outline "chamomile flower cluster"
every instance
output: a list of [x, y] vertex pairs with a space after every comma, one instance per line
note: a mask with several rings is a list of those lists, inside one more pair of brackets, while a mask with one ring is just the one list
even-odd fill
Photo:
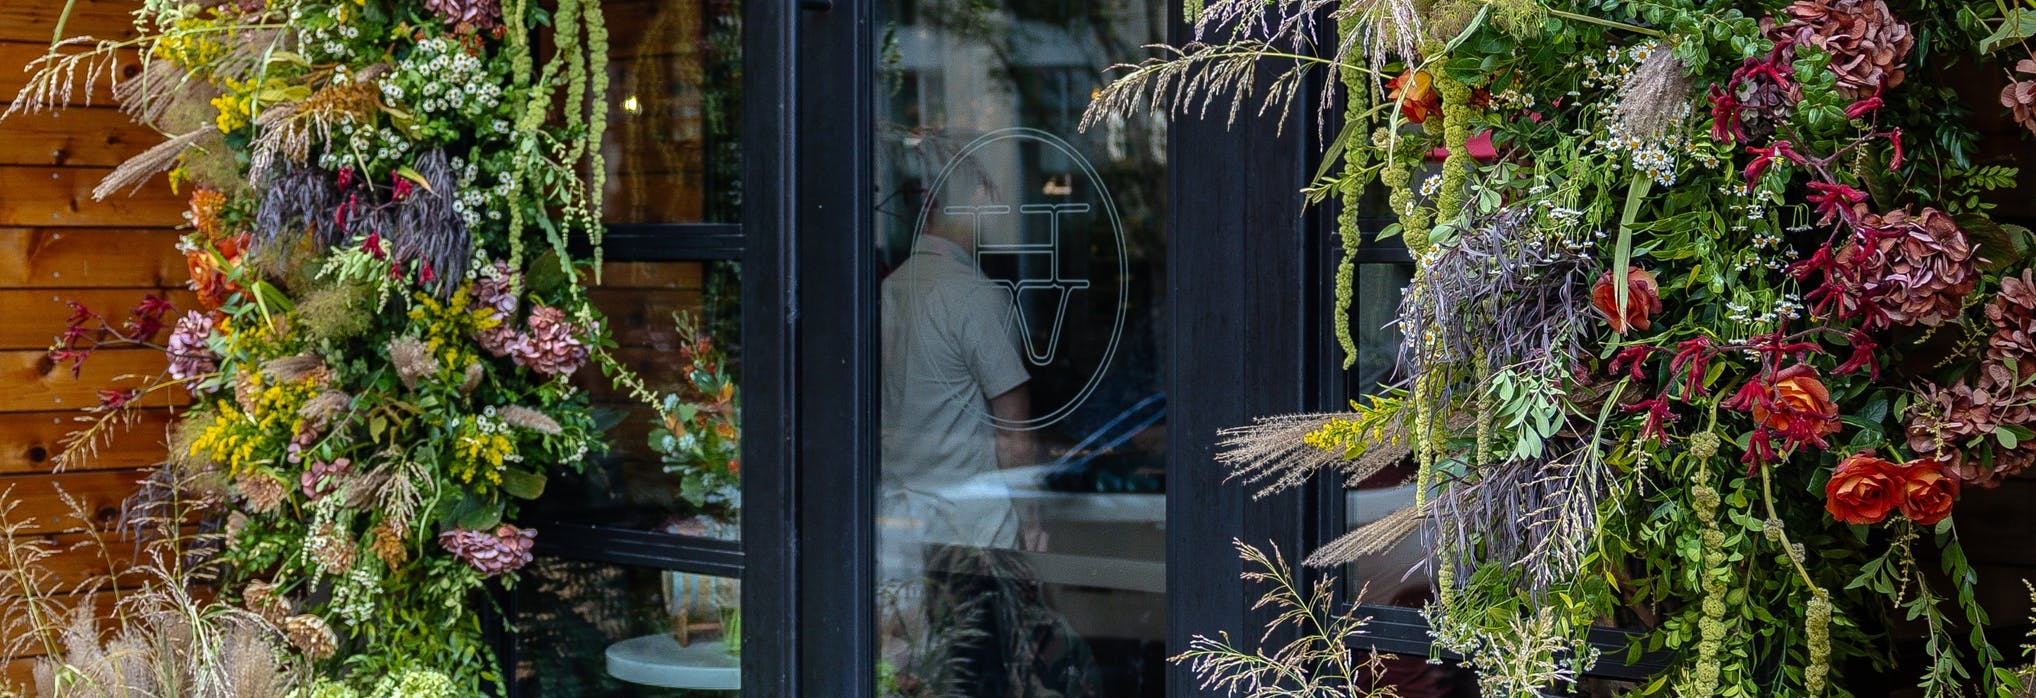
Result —
[[379, 175], [392, 168], [395, 164], [407, 162], [415, 144], [403, 132], [379, 123], [363, 123], [349, 115], [340, 120], [334, 141], [319, 158], [319, 166], [329, 170], [350, 166]]
[[468, 161], [462, 158], [455, 158], [450, 162], [458, 174], [457, 191], [452, 207], [470, 229], [488, 222], [500, 222], [503, 217], [503, 205], [508, 199], [514, 188], [514, 181], [507, 171], [486, 172], [478, 162]]
[[449, 141], [476, 133], [502, 135], [509, 131], [503, 82], [486, 60], [464, 44], [442, 37], [431, 37], [418, 42], [415, 48], [379, 85], [384, 102], [406, 105], [416, 118], [410, 125], [412, 135], [421, 140]]
[[347, 64], [358, 57], [353, 47], [363, 34], [354, 17], [356, 11], [347, 3], [336, 3], [328, 8], [308, 11], [302, 7], [292, 8], [288, 16], [290, 26], [297, 28], [299, 43], [308, 58], [316, 62]]
[[1800, 320], [1807, 310], [1800, 295], [1795, 293], [1785, 293], [1771, 303], [1765, 304], [1749, 300], [1735, 300], [1726, 302], [1727, 319], [1739, 323], [1762, 326], [1770, 326], [1784, 320]]

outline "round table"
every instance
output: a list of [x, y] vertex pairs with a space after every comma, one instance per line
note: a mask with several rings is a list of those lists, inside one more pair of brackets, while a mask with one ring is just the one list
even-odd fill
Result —
[[739, 664], [735, 656], [731, 655], [722, 641], [700, 641], [683, 647], [669, 634], [658, 634], [624, 640], [609, 646], [605, 653], [608, 673], [616, 679], [635, 684], [660, 687], [708, 690], [739, 690]]

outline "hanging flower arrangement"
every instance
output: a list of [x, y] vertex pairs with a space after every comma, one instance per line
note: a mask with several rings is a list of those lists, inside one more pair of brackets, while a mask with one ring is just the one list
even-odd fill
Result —
[[[1607, 624], [1643, 631], [1631, 653], [1660, 652], [1669, 665], [1640, 685], [1638, 695], [1848, 695], [1846, 672], [1869, 667], [1914, 679], [1925, 696], [2019, 693], [2027, 674], [1975, 628], [1989, 623], [1961, 538], [1960, 501], [2036, 463], [2036, 280], [2030, 231], [1994, 220], [1990, 193], [2014, 187], [2016, 169], [1985, 162], [1971, 114], [1941, 76], [1952, 61], [2000, 67], [2002, 112], [2033, 129], [2029, 10], [1988, 3], [1798, 0], [1792, 3], [1415, 0], [1218, 1], [1189, 4], [1198, 41], [1131, 67], [1097, 95], [1089, 120], [1146, 109], [1197, 114], [1213, 99], [1266, 100], [1259, 113], [1281, 114], [1317, 70], [1333, 70], [1328, 161], [1310, 194], [1336, 202], [1345, 251], [1398, 236], [1415, 259], [1396, 325], [1404, 338], [1398, 382], [1349, 412], [1279, 417], [1226, 433], [1239, 478], [1278, 490], [1330, 469], [1360, 481], [1403, 459], [1415, 464], [1413, 507], [1356, 530], [1307, 559], [1312, 566], [1342, 565], [1410, 538], [1428, 551], [1434, 643], [1476, 669], [1486, 695], [1527, 696], [1572, 688], [1600, 657], [1586, 632]], [[1337, 334], [1354, 359], [1348, 312], [1355, 270], [1347, 256], [1337, 277]], [[1381, 186], [1392, 225], [1365, 231], [1357, 213]], [[1902, 632], [1927, 648], [1927, 660], [1897, 659]], [[1238, 680], [1219, 662], [1197, 664], [1210, 680]], [[1495, 153], [1481, 159], [1467, 144], [1488, 135]], [[1285, 685], [1269, 673], [1235, 685]], [[1906, 618], [1920, 629], [1885, 630]]]
[[[193, 400], [173, 430], [170, 464], [227, 525], [219, 600], [269, 621], [285, 644], [315, 668], [303, 695], [476, 695], [506, 677], [480, 632], [486, 581], [513, 580], [541, 532], [516, 525], [517, 508], [603, 446], [586, 395], [569, 380], [590, 361], [620, 371], [603, 350], [607, 330], [582, 288], [599, 266], [607, 32], [596, 0], [244, 0], [237, 2], [142, 2], [131, 40], [64, 38], [39, 60], [11, 111], [59, 108], [74, 90], [105, 79], [128, 114], [172, 138], [115, 170], [95, 193], [113, 197], [161, 174], [190, 197], [190, 229], [181, 244], [201, 306], [172, 314], [151, 304], [118, 326], [80, 305], [55, 355], [73, 366], [112, 343], [151, 345], [169, 354], [167, 373], [109, 393], [92, 426], [69, 442], [63, 461], [84, 460], [142, 396], [183, 393]], [[132, 52], [142, 57], [140, 74], [116, 82], [116, 62]], [[575, 236], [593, 242], [592, 260], [568, 254]], [[164, 322], [173, 326], [166, 345], [151, 344]]]

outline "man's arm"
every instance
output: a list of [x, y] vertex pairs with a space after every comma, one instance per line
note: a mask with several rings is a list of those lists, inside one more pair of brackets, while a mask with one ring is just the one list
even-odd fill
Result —
[[[999, 428], [996, 432], [996, 444], [999, 467], [1009, 468], [1035, 464], [1035, 443], [1031, 432]], [[1027, 385], [1020, 385], [989, 399], [990, 412], [1001, 422], [1008, 423], [1022, 422], [1031, 418]]]

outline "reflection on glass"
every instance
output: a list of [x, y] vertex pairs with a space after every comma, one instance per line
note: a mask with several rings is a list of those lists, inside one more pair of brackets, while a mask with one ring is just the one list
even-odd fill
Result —
[[610, 93], [605, 144], [605, 217], [607, 223], [661, 223], [736, 222], [740, 203], [740, 4], [735, 0], [608, 0], [604, 4], [610, 36], [608, 72]]
[[878, 519], [879, 692], [899, 696], [1160, 696], [1164, 663], [1164, 447], [1167, 404], [1158, 349], [1164, 345], [1164, 122], [1110, 122], [1083, 133], [1075, 125], [1106, 68], [1162, 38], [1167, 5], [1163, 0], [1081, 3], [887, 0], [879, 4], [877, 240], [884, 276], [879, 290], [882, 440]]
[[635, 696], [654, 697], [725, 696], [739, 685], [739, 583], [734, 579], [542, 557], [527, 567], [515, 591], [521, 614], [517, 624], [519, 640], [515, 680], [522, 694], [536, 696]]
[[739, 272], [735, 263], [667, 262], [608, 263], [601, 285], [592, 289], [589, 296], [613, 328], [613, 354], [643, 380], [645, 390], [665, 403], [665, 414], [591, 370], [578, 377], [608, 426], [608, 452], [590, 456], [581, 475], [557, 479], [535, 506], [533, 516], [595, 526], [727, 538], [737, 536], [740, 502], [739, 419]]

